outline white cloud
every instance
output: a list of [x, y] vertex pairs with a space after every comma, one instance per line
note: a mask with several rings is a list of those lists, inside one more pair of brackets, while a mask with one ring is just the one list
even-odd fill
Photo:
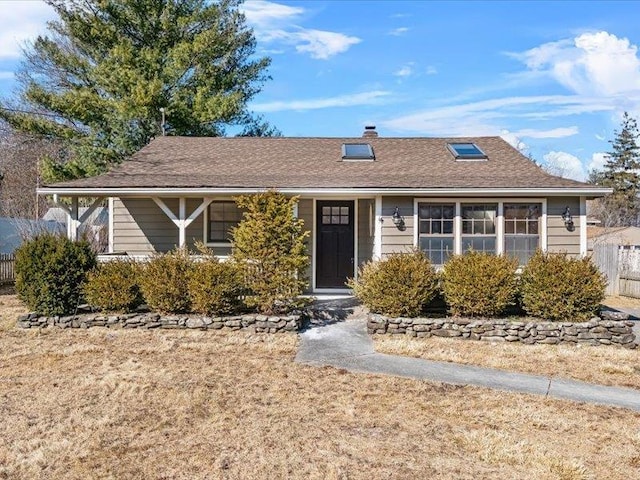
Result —
[[582, 181], [584, 181], [586, 177], [585, 169], [580, 159], [573, 155], [566, 152], [558, 151], [552, 151], [542, 156], [546, 164], [544, 167], [549, 173], [571, 179]]
[[8, 71], [0, 71], [0, 80], [9, 79], [13, 79], [14, 77], [14, 72]]
[[528, 138], [563, 138], [579, 134], [579, 130], [577, 126], [572, 126], [570, 127], [561, 127], [553, 129], [547, 130], [525, 129], [520, 130], [513, 133], [519, 137]]
[[590, 162], [587, 166], [587, 171], [598, 170], [602, 170], [605, 165], [608, 158], [608, 154], [601, 152], [592, 153], [592, 157]]
[[409, 62], [411, 63], [406, 64], [394, 73], [395, 76], [402, 77], [407, 77], [413, 74], [414, 72], [413, 68], [414, 62]]
[[438, 71], [435, 66], [431, 66], [431, 65], [426, 68], [425, 73], [428, 75], [434, 75], [438, 73]]
[[250, 0], [242, 4], [241, 8], [248, 22], [256, 28], [263, 27], [273, 27], [275, 24], [288, 21], [299, 16], [304, 13], [304, 9], [300, 7], [294, 7], [267, 1], [261, 0]]
[[262, 0], [250, 0], [243, 4], [241, 8], [246, 17], [248, 22], [254, 29], [256, 37], [264, 43], [278, 43], [294, 46], [299, 53], [308, 53], [313, 59], [326, 59], [348, 50], [351, 46], [361, 42], [360, 38], [336, 32], [305, 28], [295, 24], [306, 11], [301, 7], [295, 7]]
[[504, 130], [499, 133], [501, 137], [515, 148], [521, 152], [526, 154], [529, 148], [527, 144], [523, 142], [519, 136], [514, 133], [507, 130]]
[[[457, 135], [462, 136], [497, 135], [514, 123], [514, 119], [547, 119], [556, 116], [564, 116], [579, 112], [590, 112], [615, 109], [615, 105], [602, 101], [575, 95], [541, 95], [537, 96], [520, 96], [492, 99], [430, 108], [410, 114], [383, 121], [382, 125], [388, 128], [400, 131], [432, 135]], [[549, 130], [525, 129], [518, 133], [531, 138], [559, 138], [577, 134], [577, 127], [561, 127]], [[540, 105], [545, 105], [545, 110], [539, 110]]]
[[43, 2], [39, 1], [0, 1], [0, 59], [13, 59], [21, 57], [21, 46], [27, 41], [35, 38], [39, 34], [44, 32], [46, 27], [46, 22], [54, 18], [55, 14], [52, 8]]
[[394, 36], [401, 36], [408, 32], [410, 29], [407, 27], [399, 27], [390, 31], [388, 34]]
[[631, 44], [627, 38], [619, 38], [615, 35], [604, 31], [592, 33], [584, 33], [571, 40], [567, 39], [555, 42], [551, 42], [512, 56], [524, 62], [528, 69], [533, 72], [546, 74], [570, 90], [581, 95], [614, 96], [640, 92], [640, 60], [637, 46]]
[[390, 92], [386, 91], [376, 90], [377, 91], [363, 92], [359, 93], [326, 98], [321, 98], [302, 100], [278, 101], [252, 104], [251, 109], [256, 112], [270, 112], [294, 110], [311, 110], [327, 108], [357, 106], [378, 104], [383, 102], [385, 97], [389, 96]]

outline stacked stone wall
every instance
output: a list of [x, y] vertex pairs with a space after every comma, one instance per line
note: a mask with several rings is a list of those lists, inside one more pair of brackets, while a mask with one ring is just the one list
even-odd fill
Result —
[[367, 327], [370, 334], [397, 334], [425, 338], [434, 336], [476, 340], [508, 342], [518, 342], [526, 344], [558, 344], [563, 343], [597, 345], [616, 345], [628, 348], [636, 348], [635, 337], [632, 328], [634, 324], [628, 320], [628, 315], [617, 312], [603, 312], [601, 317], [593, 317], [589, 322], [556, 322], [514, 321], [502, 319], [476, 319], [452, 317], [448, 318], [396, 318], [375, 314], [369, 314]]

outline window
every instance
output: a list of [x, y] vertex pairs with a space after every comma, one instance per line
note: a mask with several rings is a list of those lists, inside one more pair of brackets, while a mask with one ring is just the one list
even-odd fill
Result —
[[447, 145], [449, 149], [454, 156], [456, 160], [486, 160], [487, 156], [478, 146], [472, 143], [448, 143]]
[[374, 156], [373, 150], [370, 144], [366, 143], [352, 143], [346, 144], [346, 143], [342, 145], [342, 160], [367, 160], [371, 161], [375, 159], [375, 154]]
[[505, 246], [505, 253], [518, 259], [520, 265], [525, 265], [534, 252], [539, 247], [540, 223], [542, 205], [538, 203], [515, 203], [511, 204], [504, 204]]
[[419, 203], [418, 207], [419, 213], [419, 248], [427, 254], [433, 264], [440, 265], [445, 263], [454, 250], [454, 224], [455, 204], [439, 204]]
[[207, 237], [209, 242], [230, 242], [230, 232], [231, 228], [237, 226], [242, 218], [242, 213], [234, 201], [214, 201], [209, 206], [209, 228]]
[[490, 253], [496, 253], [496, 230], [495, 226], [497, 210], [497, 204], [461, 204], [462, 230], [462, 251], [463, 253], [471, 249], [478, 251]]
[[349, 223], [349, 212], [350, 208], [347, 206], [322, 206], [322, 224], [325, 225], [339, 225], [337, 224], [348, 225]]

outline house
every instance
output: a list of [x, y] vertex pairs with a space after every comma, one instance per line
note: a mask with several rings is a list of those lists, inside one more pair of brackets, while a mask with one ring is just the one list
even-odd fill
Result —
[[640, 245], [640, 227], [631, 226], [615, 227], [605, 227], [588, 225], [587, 230], [588, 252], [593, 251], [594, 246], [602, 244], [611, 244], [627, 247]]
[[300, 197], [296, 212], [311, 233], [307, 245], [312, 259], [309, 275], [312, 292], [337, 292], [344, 288], [346, 278], [357, 274], [357, 267], [370, 259], [379, 259], [392, 252], [404, 252], [414, 246], [424, 249], [435, 264], [442, 264], [449, 255], [470, 249], [517, 256], [523, 264], [536, 248], [582, 256], [587, 252], [585, 200], [609, 194], [611, 190], [550, 175], [499, 137], [449, 138], [380, 138], [373, 127], [367, 127], [362, 138], [221, 138], [159, 137], [118, 167], [100, 176], [39, 187], [38, 194], [71, 198], [69, 236], [77, 235], [77, 229], [87, 215], [78, 215], [78, 197], [94, 197], [94, 207], [108, 197], [109, 211], [109, 252], [140, 256], [166, 251], [177, 245], [191, 246], [197, 241], [204, 241], [222, 258], [230, 253], [228, 230], [242, 218], [233, 201], [235, 195], [273, 189]]

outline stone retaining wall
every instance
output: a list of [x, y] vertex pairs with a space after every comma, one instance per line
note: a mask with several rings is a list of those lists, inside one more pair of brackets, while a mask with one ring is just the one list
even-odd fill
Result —
[[367, 325], [369, 334], [400, 334], [416, 337], [451, 337], [474, 340], [518, 342], [529, 344], [557, 344], [564, 343], [598, 345], [617, 345], [632, 349], [637, 347], [632, 328], [634, 322], [628, 321], [629, 315], [618, 312], [603, 312], [601, 317], [595, 317], [587, 322], [525, 322], [500, 319], [436, 318], [391, 318], [376, 314], [369, 314]]
[[118, 328], [143, 328], [150, 329], [154, 328], [171, 329], [198, 329], [202, 330], [211, 329], [217, 330], [222, 329], [235, 330], [246, 329], [257, 332], [274, 333], [300, 330], [302, 324], [303, 316], [299, 314], [286, 316], [269, 316], [253, 314], [248, 315], [224, 317], [215, 317], [184, 315], [163, 316], [155, 313], [107, 315], [101, 314], [83, 314], [79, 315], [46, 317], [35, 313], [19, 316], [17, 326], [21, 328], [39, 328], [48, 327], [71, 328], [87, 328], [95, 326]]

